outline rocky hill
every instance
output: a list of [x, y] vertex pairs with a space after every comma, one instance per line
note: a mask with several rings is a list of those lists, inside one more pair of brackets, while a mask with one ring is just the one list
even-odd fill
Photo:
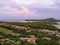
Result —
[[45, 19], [27, 19], [24, 21], [45, 21], [54, 22], [58, 22], [56, 21], [60, 22], [60, 20], [59, 20], [52, 18], [47, 18]]

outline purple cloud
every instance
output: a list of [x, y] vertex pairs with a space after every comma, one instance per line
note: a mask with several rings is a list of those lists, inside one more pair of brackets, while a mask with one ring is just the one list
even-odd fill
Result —
[[5, 19], [3, 18], [7, 19], [11, 19], [9, 18], [13, 19], [17, 19], [15, 18], [21, 19], [34, 18], [41, 19], [39, 18], [44, 18], [53, 17], [59, 19], [60, 19], [60, 15], [59, 17], [60, 13], [60, 0], [37, 0], [39, 1], [35, 0], [31, 0], [27, 1], [28, 0], [23, 0], [23, 3], [22, 0], [0, 0], [0, 19]]

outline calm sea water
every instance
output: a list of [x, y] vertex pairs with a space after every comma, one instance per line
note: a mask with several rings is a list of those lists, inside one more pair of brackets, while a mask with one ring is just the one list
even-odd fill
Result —
[[36, 21], [4, 21], [7, 22], [21, 22], [25, 23], [30, 22], [38, 22]]
[[60, 28], [60, 22], [56, 22], [58, 24], [53, 26], [57, 27], [59, 30]]
[[56, 23], [60, 25], [60, 22], [58, 22]]

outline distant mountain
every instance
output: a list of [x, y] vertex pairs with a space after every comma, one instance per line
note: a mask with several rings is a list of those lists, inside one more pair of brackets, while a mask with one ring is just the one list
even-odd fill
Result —
[[24, 21], [50, 21], [51, 22], [60, 21], [60, 20], [59, 20], [52, 18], [48, 18], [46, 19], [37, 19], [39, 20], [35, 19], [28, 19]]
[[55, 21], [60, 22], [60, 20], [58, 20], [54, 18], [47, 18], [45, 19], [25, 19], [27, 20], [23, 19], [10, 19], [4, 20], [0, 20], [0, 22], [15, 22], [26, 21], [44, 21], [55, 22], [53, 21], [57, 22]]

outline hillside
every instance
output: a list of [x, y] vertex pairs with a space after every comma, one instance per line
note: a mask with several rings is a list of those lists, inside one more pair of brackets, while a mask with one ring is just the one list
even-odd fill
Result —
[[52, 27], [52, 23], [50, 22], [44, 21], [40, 21], [42, 22], [30, 22], [32, 23], [28, 22], [27, 23], [21, 22], [0, 22], [0, 44], [3, 45], [13, 45], [11, 44], [16, 45], [60, 45], [59, 41], [60, 43], [60, 30], [53, 26]]

